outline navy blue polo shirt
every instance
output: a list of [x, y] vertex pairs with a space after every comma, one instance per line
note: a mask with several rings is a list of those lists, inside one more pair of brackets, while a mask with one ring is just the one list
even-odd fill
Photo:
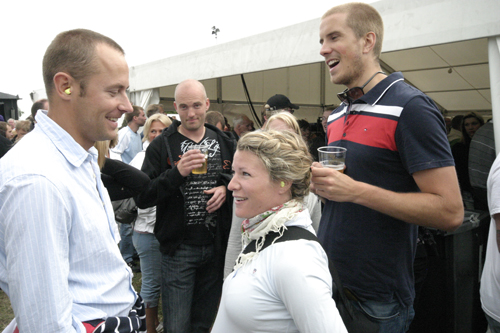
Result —
[[[356, 180], [396, 192], [419, 192], [418, 188], [411, 174], [426, 169], [453, 166], [454, 162], [446, 135], [444, 120], [433, 101], [419, 90], [405, 83], [402, 74], [397, 71], [380, 82], [366, 94], [349, 105], [344, 103], [329, 116], [327, 132], [329, 145], [347, 147], [345, 174]], [[414, 293], [413, 262], [416, 248], [417, 226], [404, 222], [363, 206], [352, 203], [342, 203], [327, 201], [322, 216], [318, 236], [328, 255], [334, 262], [344, 285], [362, 298], [384, 302], [396, 300], [407, 306], [413, 303]]]

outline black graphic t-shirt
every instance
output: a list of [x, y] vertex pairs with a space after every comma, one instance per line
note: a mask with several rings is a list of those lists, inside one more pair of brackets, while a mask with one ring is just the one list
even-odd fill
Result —
[[205, 190], [211, 189], [217, 186], [217, 182], [222, 171], [222, 166], [220, 148], [215, 132], [207, 128], [203, 139], [197, 143], [187, 138], [181, 141], [181, 153], [183, 154], [189, 150], [192, 145], [206, 145], [209, 147], [208, 151], [207, 174], [191, 174], [187, 177], [187, 181], [183, 184], [185, 220], [187, 225], [187, 230], [185, 242], [187, 244], [205, 245], [212, 243], [214, 231], [216, 224], [216, 213], [209, 214], [206, 210], [206, 203], [212, 196], [204, 193]]

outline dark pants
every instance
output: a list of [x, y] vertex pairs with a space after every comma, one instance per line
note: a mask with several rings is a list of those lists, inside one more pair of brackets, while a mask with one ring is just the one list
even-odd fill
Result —
[[403, 333], [407, 332], [415, 314], [412, 305], [406, 307], [402, 305], [397, 301], [387, 302], [370, 301], [370, 300], [358, 302], [359, 301], [349, 300], [353, 305], [367, 314], [371, 319], [379, 325], [379, 333]]
[[223, 268], [215, 266], [214, 245], [201, 246], [181, 244], [173, 256], [162, 254], [162, 302], [165, 332], [171, 333], [209, 332], [216, 316], [221, 295]]

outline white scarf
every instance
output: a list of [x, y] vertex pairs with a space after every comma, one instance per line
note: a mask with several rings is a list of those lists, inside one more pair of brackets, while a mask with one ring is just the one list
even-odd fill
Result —
[[298, 214], [304, 210], [303, 203], [294, 199], [275, 207], [250, 219], [247, 219], [242, 222], [242, 248], [244, 249], [251, 241], [256, 240], [256, 251], [244, 254], [240, 252], [233, 270], [236, 270], [257, 257], [265, 241], [265, 236], [270, 232], [278, 232], [279, 236], [274, 239], [271, 245], [284, 234], [283, 233], [286, 229], [285, 223], [295, 218]]

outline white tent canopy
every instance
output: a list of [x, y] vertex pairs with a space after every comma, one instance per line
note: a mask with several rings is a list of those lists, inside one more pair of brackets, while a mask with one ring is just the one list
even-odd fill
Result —
[[[241, 75], [243, 75], [251, 101], [256, 105], [256, 110], [259, 115], [261, 107], [270, 96], [279, 93], [287, 95], [293, 103], [302, 106], [295, 115], [313, 122], [321, 113], [324, 106], [338, 103], [336, 94], [345, 88], [331, 84], [322, 58], [319, 54], [319, 18], [291, 26], [189, 53], [160, 60], [131, 68], [131, 87], [133, 102], [140, 102], [135, 96], [150, 90], [149, 94], [156, 97], [145, 103], [161, 101], [170, 110], [175, 85], [184, 79], [193, 78], [203, 81], [207, 88], [208, 96], [212, 102], [211, 110], [219, 110], [231, 120], [231, 116], [238, 113], [250, 113]], [[415, 1], [383, 0], [372, 4], [382, 15], [385, 27], [385, 34], [381, 58], [382, 66], [387, 72], [402, 71], [408, 81], [432, 97], [446, 115], [462, 114], [474, 110], [487, 115], [500, 107], [490, 96], [500, 96], [499, 86], [492, 95], [489, 78], [498, 79], [500, 73], [497, 68], [492, 76], [494, 61], [500, 63], [496, 38], [500, 36], [500, 5], [497, 0], [468, 1], [464, 0], [429, 0]]]

